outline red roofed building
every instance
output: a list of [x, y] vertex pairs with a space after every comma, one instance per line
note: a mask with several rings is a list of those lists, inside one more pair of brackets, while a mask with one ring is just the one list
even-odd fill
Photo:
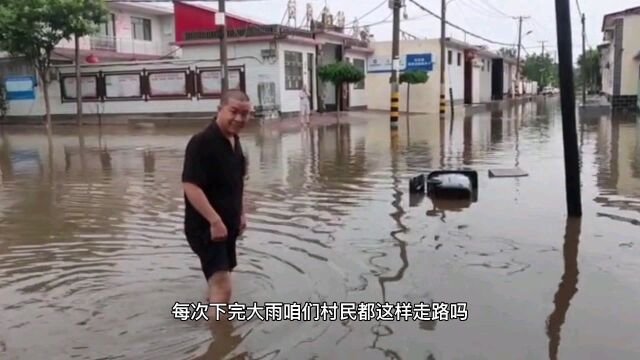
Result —
[[[173, 1], [175, 18], [175, 41], [178, 43], [187, 40], [185, 34], [193, 32], [199, 32], [214, 31], [218, 29], [215, 23], [215, 18], [216, 10], [210, 8], [202, 5], [175, 0]], [[231, 14], [227, 12], [225, 22], [228, 29], [245, 28], [254, 25], [263, 25], [255, 21]]]

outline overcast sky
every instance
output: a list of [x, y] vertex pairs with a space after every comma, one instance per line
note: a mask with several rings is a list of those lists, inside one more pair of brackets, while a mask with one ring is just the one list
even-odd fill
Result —
[[[507, 16], [529, 16], [530, 18], [523, 21], [523, 35], [530, 31], [534, 31], [523, 38], [523, 45], [529, 53], [542, 51], [540, 41], [546, 41], [545, 50], [556, 51], [557, 37], [555, 30], [555, 0], [449, 0], [447, 17], [450, 22], [477, 34], [498, 42], [509, 43], [517, 43], [518, 21]], [[587, 40], [587, 48], [597, 46], [602, 40], [601, 28], [604, 15], [640, 5], [640, 0], [578, 0], [581, 10], [586, 14]], [[340, 10], [344, 12], [347, 24], [381, 4], [382, 0], [297, 0], [297, 17], [300, 22], [305, 16], [306, 3], [312, 3], [314, 16], [317, 19], [326, 3], [334, 16]], [[227, 11], [254, 18], [270, 23], [280, 23], [287, 6], [287, 0], [256, 0], [242, 1], [228, 0]], [[439, 20], [425, 13], [409, 0], [405, 0], [407, 5], [406, 10], [409, 20], [401, 20], [401, 29], [420, 38], [438, 38], [440, 34], [440, 25]], [[391, 40], [392, 25], [388, 0], [384, 0], [384, 4], [359, 21], [360, 25], [372, 24], [388, 19], [388, 22], [372, 26], [371, 30], [377, 40]], [[580, 19], [575, 0], [570, 0], [574, 59], [581, 51], [581, 30]], [[439, 15], [441, 0], [414, 0]], [[485, 44], [496, 50], [502, 46], [490, 44], [467, 35], [466, 41], [478, 45]], [[447, 35], [465, 41], [463, 32], [448, 27]], [[216, 2], [208, 3], [215, 7]]]

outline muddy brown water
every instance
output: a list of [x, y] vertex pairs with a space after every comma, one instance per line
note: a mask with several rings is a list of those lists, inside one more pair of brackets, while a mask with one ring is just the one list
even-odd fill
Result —
[[[211, 330], [205, 321], [180, 321], [171, 314], [173, 304], [204, 301], [205, 285], [197, 263], [182, 234], [183, 200], [179, 181], [185, 143], [198, 126], [145, 129], [85, 127], [82, 133], [71, 127], [56, 127], [51, 143], [38, 127], [5, 127], [0, 138], [0, 358], [15, 359], [431, 359], [640, 359], [640, 333], [640, 120], [633, 115], [584, 117], [578, 127], [584, 215], [581, 220], [566, 221], [560, 109], [553, 99], [441, 123], [436, 117], [416, 116], [401, 120], [397, 131], [390, 131], [387, 115], [376, 113], [353, 113], [335, 124], [329, 118], [302, 132], [290, 119], [281, 126], [253, 126], [241, 137], [250, 160], [248, 195], [250, 205], [249, 228], [241, 240], [233, 300], [241, 304], [266, 303], [466, 303], [467, 319], [444, 321], [325, 320], [315, 321], [239, 321]], [[479, 196], [475, 203], [437, 202], [408, 194], [408, 178], [431, 169], [469, 167], [479, 172]], [[530, 176], [521, 178], [488, 178], [489, 168], [523, 168]]]

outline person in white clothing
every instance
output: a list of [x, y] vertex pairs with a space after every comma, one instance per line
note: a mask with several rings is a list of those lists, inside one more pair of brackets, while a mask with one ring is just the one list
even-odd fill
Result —
[[304, 85], [299, 93], [300, 101], [300, 122], [304, 124], [309, 124], [310, 120], [310, 109], [309, 94], [306, 85]]

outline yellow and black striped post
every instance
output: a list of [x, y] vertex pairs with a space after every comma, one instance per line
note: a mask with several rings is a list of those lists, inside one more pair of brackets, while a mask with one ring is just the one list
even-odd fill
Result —
[[[392, 124], [393, 124], [397, 123], [399, 116], [399, 103], [400, 99], [399, 92], [397, 89], [393, 89], [391, 96], [390, 116], [390, 120]], [[397, 84], [396, 86], [393, 87], [397, 87]]]
[[401, 0], [394, 0], [389, 2], [393, 10], [392, 58], [392, 71], [390, 80], [391, 86], [391, 95], [390, 118], [391, 127], [396, 127], [398, 122], [399, 114], [399, 75], [398, 75], [400, 68], [399, 45], [400, 25], [400, 16]]
[[439, 109], [439, 113], [441, 117], [444, 117], [446, 110], [446, 104], [445, 95], [444, 84], [441, 84], [440, 96]]

